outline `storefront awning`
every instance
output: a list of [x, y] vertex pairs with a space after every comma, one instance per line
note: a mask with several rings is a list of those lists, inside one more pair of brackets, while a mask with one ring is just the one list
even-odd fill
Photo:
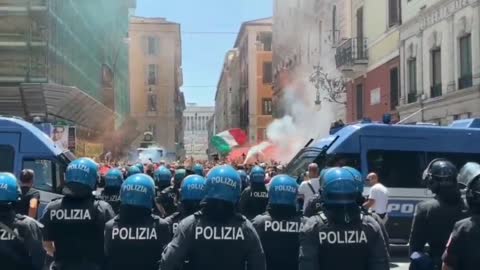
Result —
[[103, 130], [108, 119], [120, 117], [116, 113], [111, 110], [102, 103], [75, 87], [64, 86], [62, 85], [37, 83], [39, 84], [22, 84], [19, 86], [0, 86], [0, 114], [13, 115], [28, 118], [36, 116], [52, 116], [74, 122], [78, 125], [95, 130]]

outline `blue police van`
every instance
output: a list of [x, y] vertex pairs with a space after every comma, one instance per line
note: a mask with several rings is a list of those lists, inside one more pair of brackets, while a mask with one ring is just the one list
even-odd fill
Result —
[[[375, 123], [362, 123], [345, 126], [329, 136], [312, 142], [301, 150], [286, 167], [287, 173], [295, 177], [300, 177], [306, 170], [309, 163], [314, 162], [322, 168], [326, 166], [352, 166], [361, 171], [364, 179], [369, 172], [378, 172], [381, 182], [389, 189], [389, 196], [387, 229], [393, 243], [400, 244], [408, 243], [412, 220], [416, 204], [421, 201], [433, 196], [422, 182], [422, 173], [430, 161], [440, 157], [449, 159], [460, 169], [466, 162], [473, 161], [480, 162], [480, 119], [467, 119], [454, 122], [451, 126], [403, 125], [395, 125]], [[367, 188], [364, 194], [369, 194]]]
[[64, 174], [68, 164], [76, 158], [72, 153], [55, 145], [53, 141], [43, 132], [32, 124], [21, 119], [12, 117], [0, 117], [0, 172], [9, 172], [14, 173], [18, 178], [22, 169], [32, 169], [35, 173], [35, 178], [34, 187], [40, 191], [41, 199], [39, 213], [41, 213], [43, 207], [54, 198], [59, 197], [64, 183]]

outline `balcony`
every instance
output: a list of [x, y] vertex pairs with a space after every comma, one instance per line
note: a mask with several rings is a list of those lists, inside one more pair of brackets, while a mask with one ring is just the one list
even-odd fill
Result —
[[368, 63], [368, 59], [367, 38], [352, 38], [347, 40], [337, 47], [336, 50], [335, 61], [336, 59], [336, 66], [345, 76], [350, 77], [355, 77], [355, 74], [364, 71]]
[[413, 103], [417, 101], [417, 98], [418, 96], [416, 92], [410, 92], [409, 94], [408, 92], [407, 101], [408, 104]]
[[472, 80], [472, 76], [470, 73], [469, 75], [465, 75], [459, 78], [458, 81], [458, 85], [459, 89], [463, 89], [471, 87], [473, 84]]
[[433, 86], [431, 86], [430, 93], [430, 98], [434, 98], [437, 97], [442, 96], [442, 84], [437, 84]]

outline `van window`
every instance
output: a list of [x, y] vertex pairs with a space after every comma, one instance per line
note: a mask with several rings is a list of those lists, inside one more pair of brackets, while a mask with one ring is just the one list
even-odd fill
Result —
[[14, 169], [14, 162], [15, 152], [14, 148], [8, 145], [0, 145], [0, 172], [8, 172], [13, 173]]
[[361, 170], [360, 154], [339, 153], [335, 153], [337, 154], [328, 155], [326, 159], [323, 164], [319, 164], [320, 168], [329, 167], [340, 167], [347, 166], [355, 168], [358, 170]]
[[368, 172], [376, 172], [379, 176], [381, 182], [388, 188], [390, 187], [395, 188], [423, 188], [422, 181], [422, 176], [425, 165], [424, 156], [426, 155], [422, 152], [374, 150], [367, 152]]
[[53, 191], [53, 186], [55, 174], [54, 163], [50, 160], [24, 160], [23, 165], [23, 169], [29, 169], [33, 170], [35, 174], [34, 185], [35, 188], [41, 190], [51, 192]]
[[476, 154], [468, 153], [442, 153], [438, 152], [436, 153], [427, 153], [427, 161], [428, 161], [425, 166], [425, 167], [434, 159], [439, 158], [443, 158], [447, 159], [457, 166], [458, 171], [459, 170], [468, 162], [475, 162], [480, 163], [480, 153], [474, 153]]

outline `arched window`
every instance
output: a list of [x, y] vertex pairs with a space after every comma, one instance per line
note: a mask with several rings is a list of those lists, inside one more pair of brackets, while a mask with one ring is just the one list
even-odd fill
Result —
[[334, 4], [332, 14], [332, 41], [335, 45], [336, 41], [337, 30], [336, 23], [336, 15], [337, 17], [336, 11], [336, 7]]

